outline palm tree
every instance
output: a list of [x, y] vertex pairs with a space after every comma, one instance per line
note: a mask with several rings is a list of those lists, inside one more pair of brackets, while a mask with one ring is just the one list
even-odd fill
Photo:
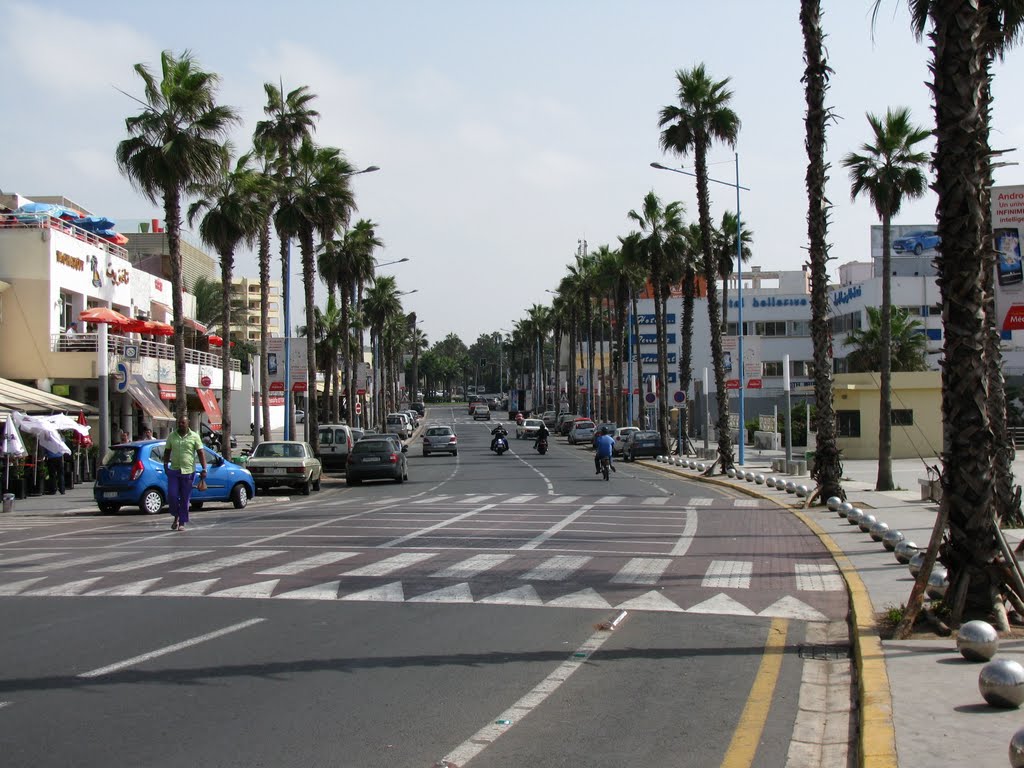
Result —
[[121, 173], [154, 204], [163, 203], [171, 273], [174, 336], [176, 417], [187, 416], [185, 376], [184, 320], [182, 298], [184, 291], [180, 245], [180, 232], [182, 220], [181, 196], [192, 185], [217, 179], [227, 150], [222, 141], [239, 116], [233, 108], [217, 105], [215, 96], [220, 76], [202, 71], [188, 50], [176, 58], [169, 50], [161, 53], [160, 81], [143, 63], [133, 67], [144, 83], [143, 111], [125, 120], [128, 137], [117, 145], [116, 162]]
[[429, 342], [426, 334], [419, 328], [415, 326], [415, 313], [413, 313], [413, 326], [409, 338], [409, 344], [412, 350], [411, 373], [411, 400], [418, 400], [422, 398], [420, 390], [420, 378], [419, 365], [420, 353], [429, 349]]
[[927, 342], [920, 322], [913, 319], [906, 308], [890, 307], [890, 320], [885, 322], [879, 307], [867, 307], [869, 322], [868, 327], [851, 331], [845, 339], [845, 344], [856, 347], [847, 357], [850, 372], [879, 371], [884, 357], [888, 359], [893, 372], [919, 371], [928, 370], [927, 359]]
[[[633, 396], [633, 389], [641, 387], [643, 381], [642, 370], [642, 359], [639, 353], [639, 329], [637, 311], [637, 296], [643, 289], [648, 279], [647, 261], [639, 233], [633, 232], [620, 238], [624, 274], [627, 284], [629, 311], [632, 322], [628, 325], [624, 322], [624, 347], [620, 352], [620, 357], [625, 361], [623, 379], [629, 380], [628, 366], [632, 365], [632, 355], [636, 357], [636, 372], [635, 387], [628, 387], [624, 402], [625, 424], [632, 426], [634, 421], [628, 418], [631, 413], [631, 404]], [[643, 410], [641, 406], [639, 416], [643, 425]]]
[[[265, 147], [267, 152], [273, 152], [279, 208], [292, 193], [288, 183], [291, 179], [295, 153], [302, 142], [312, 136], [319, 114], [309, 106], [316, 97], [306, 86], [301, 86], [285, 94], [283, 84], [279, 87], [271, 83], [264, 83], [264, 89], [268, 99], [263, 111], [270, 119], [258, 122], [254, 134], [254, 143], [259, 147]], [[281, 288], [285, 311], [285, 339], [290, 338], [293, 332], [290, 314], [290, 238], [278, 229], [282, 275]], [[287, 435], [295, 436], [294, 410], [292, 406], [291, 392], [285, 392], [287, 411], [286, 416]]]
[[[274, 218], [279, 232], [285, 237], [296, 237], [299, 243], [302, 261], [306, 319], [313, 318], [315, 303], [315, 237], [328, 238], [341, 226], [346, 224], [355, 204], [347, 181], [353, 170], [338, 149], [318, 146], [305, 138], [296, 153], [287, 183], [291, 193], [286, 200], [280, 201]], [[319, 451], [318, 432], [315, 339], [313, 333], [306, 337], [307, 351], [307, 399], [306, 427], [309, 437], [308, 441], [315, 451]]]
[[640, 212], [630, 210], [627, 217], [639, 226], [640, 232], [639, 246], [645, 257], [653, 286], [654, 298], [658, 366], [657, 383], [658, 407], [658, 428], [663, 444], [667, 445], [669, 437], [668, 388], [668, 360], [665, 309], [673, 278], [678, 279], [678, 261], [683, 248], [683, 203], [676, 201], [662, 206], [660, 199], [652, 191], [646, 195]]
[[[371, 346], [376, 350], [374, 357], [375, 379], [380, 376], [381, 396], [386, 390], [384, 375], [386, 368], [384, 350], [382, 345], [384, 328], [390, 318], [400, 313], [402, 308], [396, 278], [390, 275], [379, 275], [374, 278], [373, 284], [367, 290], [363, 308], [369, 325]], [[374, 404], [377, 420], [383, 419], [381, 404], [375, 400]]]
[[[689, 392], [692, 379], [692, 361], [694, 300], [697, 293], [696, 272], [702, 254], [700, 225], [692, 222], [684, 231], [684, 248], [682, 254], [682, 315], [680, 328], [681, 342], [681, 352], [679, 362], [679, 389], [685, 393]], [[687, 410], [685, 406], [680, 409], [681, 418], [686, 419]], [[726, 305], [724, 289], [725, 282], [723, 279], [723, 309]], [[680, 432], [686, 433], [687, 426], [685, 420]], [[723, 320], [727, 313], [723, 310]], [[680, 445], [680, 456], [683, 450]]]
[[223, 299], [221, 282], [205, 276], [198, 276], [190, 290], [195, 299], [195, 320], [206, 327], [208, 333], [216, 330], [220, 330], [223, 316]]
[[[203, 196], [189, 207], [188, 218], [190, 226], [201, 212], [206, 211], [199, 225], [199, 234], [204, 243], [214, 249], [220, 258], [221, 270], [221, 311], [220, 326], [224, 341], [221, 347], [223, 435], [227, 438], [231, 435], [230, 307], [230, 297], [234, 263], [234, 253], [239, 244], [245, 242], [251, 245], [257, 237], [265, 219], [264, 214], [269, 188], [261, 176], [249, 167], [250, 157], [246, 155], [240, 158], [233, 171], [226, 157], [218, 180], [200, 185], [197, 189]], [[230, 459], [230, 439], [225, 438], [221, 443], [225, 458]]]
[[727, 334], [728, 326], [728, 282], [734, 271], [735, 261], [737, 253], [737, 230], [740, 229], [740, 240], [742, 244], [741, 254], [743, 263], [748, 263], [753, 253], [749, 246], [753, 239], [753, 232], [741, 226], [735, 213], [726, 210], [722, 217], [720, 226], [714, 230], [714, 249], [717, 256], [718, 266], [718, 276], [722, 282], [722, 332]]
[[914, 148], [928, 137], [930, 132], [911, 124], [909, 108], [888, 109], [883, 119], [868, 112], [867, 118], [873, 133], [873, 142], [862, 145], [861, 154], [851, 153], [844, 158], [843, 165], [849, 169], [852, 200], [862, 193], [868, 194], [882, 223], [882, 288], [881, 329], [880, 388], [879, 441], [876, 491], [893, 491], [891, 414], [892, 406], [891, 378], [892, 366], [888, 340], [892, 337], [891, 318], [891, 222], [900, 210], [903, 200], [922, 197], [926, 189], [927, 181], [922, 168], [928, 160], [927, 154]]
[[827, 235], [828, 201], [825, 192], [826, 170], [824, 158], [826, 126], [830, 114], [824, 103], [830, 70], [826, 61], [821, 20], [820, 0], [801, 0], [800, 19], [804, 42], [806, 115], [805, 124], [808, 165], [805, 182], [809, 201], [808, 217], [809, 257], [811, 284], [811, 330], [813, 349], [816, 410], [816, 444], [813, 476], [820, 490], [820, 498], [845, 497], [841, 484], [842, 468], [836, 438], [836, 425], [831, 376], [832, 342], [827, 273], [828, 251]]
[[[342, 249], [343, 258], [338, 275], [342, 301], [342, 317], [343, 333], [348, 339], [351, 335], [352, 325], [350, 318], [353, 298], [361, 294], [363, 285], [373, 277], [374, 269], [374, 251], [384, 246], [383, 242], [376, 234], [376, 223], [367, 219], [359, 219], [344, 235]], [[347, 378], [346, 383], [346, 399], [349, 406], [349, 419], [352, 420], [351, 404], [355, 402], [357, 383], [357, 367], [354, 360], [363, 361], [362, 331], [358, 335], [358, 346], [351, 342], [345, 345]]]
[[[718, 262], [714, 255], [707, 162], [707, 153], [714, 141], [721, 141], [734, 148], [739, 133], [740, 119], [729, 105], [733, 94], [728, 88], [729, 78], [715, 81], [709, 75], [701, 63], [689, 71], [681, 70], [676, 72], [678, 105], [668, 105], [661, 110], [659, 124], [663, 129], [660, 142], [663, 149], [683, 156], [693, 152], [697, 185], [698, 217], [703, 255], [702, 270], [706, 285], [712, 356], [718, 398], [719, 471], [724, 472], [733, 465], [733, 459], [726, 390], [721, 328], [721, 314], [716, 285]], [[739, 440], [743, 440], [743, 427], [741, 423]]]

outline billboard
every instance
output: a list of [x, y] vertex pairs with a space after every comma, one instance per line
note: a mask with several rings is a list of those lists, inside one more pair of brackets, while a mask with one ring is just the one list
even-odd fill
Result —
[[996, 251], [995, 284], [997, 324], [1001, 331], [1024, 330], [1024, 278], [1020, 240], [1021, 231], [1024, 226], [1024, 185], [993, 187], [991, 191], [993, 242]]
[[[281, 337], [273, 337], [268, 339], [268, 351], [267, 355], [268, 371], [268, 388], [270, 392], [283, 392], [286, 378], [285, 363], [285, 339]], [[290, 341], [289, 349], [290, 355], [290, 378], [293, 391], [305, 391], [307, 379], [307, 352], [306, 339], [302, 337], [293, 337]]]

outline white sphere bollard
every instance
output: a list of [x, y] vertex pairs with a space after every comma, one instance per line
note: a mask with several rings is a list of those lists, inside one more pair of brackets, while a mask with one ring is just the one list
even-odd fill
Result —
[[796, 490], [796, 484], [794, 480], [790, 480], [785, 482], [785, 489], [787, 493], [791, 494], [795, 494]]
[[1018, 708], [1024, 701], [1024, 666], [1015, 661], [1006, 659], [996, 659], [985, 664], [979, 674], [979, 689], [986, 702], [992, 706], [1003, 708]]
[[753, 482], [754, 480], [754, 473], [751, 471], [746, 471], [744, 474], [744, 478], [746, 482]]
[[854, 507], [848, 512], [846, 519], [849, 525], [859, 525], [864, 513], [861, 509]]
[[703, 462], [697, 464], [697, 471], [702, 473], [706, 471], [707, 467], [705, 463]]
[[971, 620], [962, 625], [957, 636], [957, 648], [965, 660], [979, 662], [991, 660], [998, 652], [999, 636], [993, 625], [981, 620]]
[[1009, 747], [1009, 758], [1011, 768], [1024, 768], [1024, 727], [1015, 733], [1012, 738]]
[[842, 499], [836, 496], [832, 496], [827, 500], [826, 504], [829, 511], [836, 512], [839, 508], [842, 503]]
[[757, 473], [759, 474], [755, 474], [754, 479], [755, 484], [760, 485], [765, 484], [765, 478], [763, 474]]
[[897, 544], [894, 549], [894, 555], [898, 562], [902, 564], [907, 565], [915, 554], [919, 551], [918, 545], [912, 541], [904, 539]]
[[942, 567], [937, 562], [929, 576], [926, 593], [932, 600], [940, 600], [944, 598], [948, 584], [948, 577], [947, 570]]
[[806, 484], [797, 485], [795, 492], [798, 497], [804, 498], [808, 496], [810, 492], [809, 488]]
[[730, 478], [735, 478], [736, 476], [736, 471], [733, 467], [729, 467], [727, 470], [727, 476]]
[[904, 540], [904, 535], [900, 530], [890, 529], [883, 534], [882, 540], [884, 548], [888, 551], [894, 551], [897, 545]]
[[765, 480], [765, 485], [770, 488], [774, 488], [776, 483], [776, 478], [773, 476], [768, 476]]
[[843, 518], [847, 518], [849, 513], [854, 509], [854, 505], [849, 502], [842, 502], [837, 509], [837, 513], [839, 517]]
[[923, 565], [925, 553], [918, 550], [910, 559], [908, 566], [910, 574], [915, 578], [917, 577]]
[[868, 533], [870, 529], [877, 521], [876, 516], [869, 514], [863, 514], [858, 524], [862, 532]]
[[889, 526], [881, 521], [879, 521], [867, 529], [872, 541], [881, 541], [889, 531]]

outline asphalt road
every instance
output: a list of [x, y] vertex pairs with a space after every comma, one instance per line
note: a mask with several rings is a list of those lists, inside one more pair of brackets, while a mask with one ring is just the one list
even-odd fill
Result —
[[[336, 477], [310, 498], [276, 496], [241, 511], [215, 505], [194, 514], [191, 531], [172, 534], [166, 516], [11, 518], [0, 521], [0, 750], [4, 766], [388, 766], [699, 766], [784, 765], [793, 733], [804, 662], [798, 652], [809, 623], [844, 618], [847, 600], [819, 541], [783, 510], [623, 463], [608, 483], [594, 474], [592, 454], [556, 438], [543, 458], [513, 436], [510, 453], [499, 457], [488, 451], [490, 422], [473, 423], [462, 409], [430, 409], [428, 420], [457, 427], [460, 455], [422, 457], [416, 443], [409, 447], [409, 483], [369, 483], [349, 489]], [[737, 758], [736, 737], [757, 728], [750, 756]]]

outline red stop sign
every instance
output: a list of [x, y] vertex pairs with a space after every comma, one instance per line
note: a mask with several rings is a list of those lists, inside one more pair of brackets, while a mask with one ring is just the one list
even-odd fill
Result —
[[203, 376], [200, 381], [200, 384], [205, 387], [209, 387], [211, 385], [212, 381], [211, 377], [207, 376]]

